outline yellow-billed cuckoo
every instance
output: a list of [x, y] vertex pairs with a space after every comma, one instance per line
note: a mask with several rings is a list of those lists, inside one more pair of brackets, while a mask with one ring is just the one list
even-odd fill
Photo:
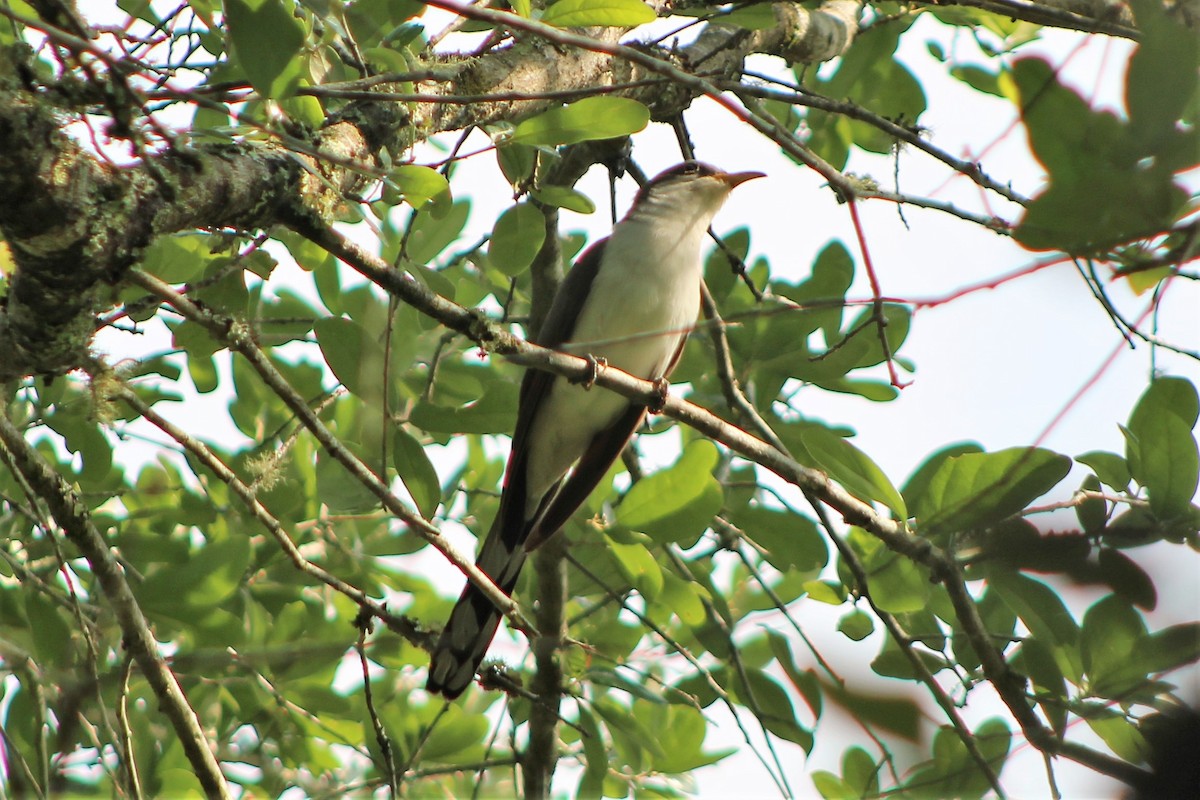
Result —
[[[726, 173], [706, 164], [689, 161], [663, 172], [642, 188], [627, 215], [614, 227], [612, 235], [589, 248], [564, 279], [535, 342], [545, 347], [593, 357], [646, 380], [662, 380], [673, 371], [699, 312], [702, 271], [701, 248], [711, 222], [735, 186], [763, 175], [756, 172]], [[499, 511], [477, 559], [477, 565], [506, 593], [512, 592], [528, 552], [553, 536], [596, 486], [645, 417], [647, 409], [611, 391], [574, 384], [547, 371], [531, 369], [524, 376]], [[451, 615], [432, 656], [427, 689], [454, 699], [469, 685], [497, 629], [501, 614], [484, 594], [469, 582]]]

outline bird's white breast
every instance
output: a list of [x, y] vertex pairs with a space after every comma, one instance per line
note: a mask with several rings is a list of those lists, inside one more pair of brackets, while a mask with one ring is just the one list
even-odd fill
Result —
[[[561, 349], [576, 355], [591, 355], [640, 378], [653, 379], [662, 376], [681, 341], [695, 322], [699, 309], [701, 272], [700, 249], [708, 221], [697, 219], [693, 225], [665, 226], [628, 220], [615, 229], [570, 339]], [[612, 424], [629, 405], [624, 397], [601, 388], [586, 389], [558, 378], [541, 407], [530, 433], [529, 497], [533, 504], [579, 458], [597, 433]]]

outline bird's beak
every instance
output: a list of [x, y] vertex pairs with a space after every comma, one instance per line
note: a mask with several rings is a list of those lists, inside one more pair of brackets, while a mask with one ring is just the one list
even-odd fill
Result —
[[767, 177], [764, 173], [753, 171], [730, 173], [720, 173], [715, 176], [729, 187], [730, 190], [745, 182], [758, 178]]

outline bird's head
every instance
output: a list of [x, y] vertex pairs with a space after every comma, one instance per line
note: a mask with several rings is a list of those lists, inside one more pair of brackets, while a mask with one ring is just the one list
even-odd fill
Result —
[[734, 188], [744, 182], [764, 176], [761, 172], [725, 172], [711, 165], [696, 161], [686, 161], [662, 172], [643, 186], [634, 200], [632, 212], [654, 206], [664, 209], [690, 210], [710, 217], [718, 211]]

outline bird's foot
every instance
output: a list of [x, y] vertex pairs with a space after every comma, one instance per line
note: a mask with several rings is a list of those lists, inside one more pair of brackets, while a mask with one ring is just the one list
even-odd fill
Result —
[[652, 381], [655, 393], [655, 398], [646, 406], [649, 412], [655, 414], [661, 413], [669, 396], [669, 381], [664, 377], [658, 377]]
[[594, 385], [600, 374], [608, 365], [607, 359], [603, 357], [597, 357], [589, 353], [582, 356], [588, 363], [589, 371], [586, 377], [570, 382], [582, 385], [585, 390], [590, 390]]

